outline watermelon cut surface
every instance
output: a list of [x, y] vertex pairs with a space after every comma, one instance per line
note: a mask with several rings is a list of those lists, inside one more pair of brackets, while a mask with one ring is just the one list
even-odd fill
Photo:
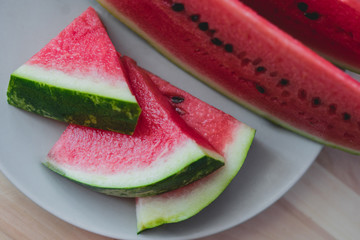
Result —
[[215, 149], [225, 157], [225, 165], [220, 169], [204, 178], [178, 189], [159, 195], [136, 199], [137, 228], [139, 232], [151, 228], [167, 223], [172, 223], [181, 221], [189, 218], [196, 214], [211, 203], [221, 194], [238, 172], [242, 165], [245, 159], [255, 134], [255, 130], [225, 113], [196, 98], [188, 93], [179, 89], [158, 77], [148, 73], [152, 80], [157, 86], [163, 95], [167, 97], [179, 114], [185, 121], [188, 125], [197, 131], [213, 145]]
[[16, 107], [54, 119], [71, 123], [130, 134], [134, 131], [141, 110], [129, 88], [124, 76], [124, 71], [121, 65], [116, 51], [102, 23], [94, 9], [90, 7], [67, 26], [64, 30], [24, 64], [12, 73], [8, 89], [8, 102]]
[[116, 17], [147, 40], [152, 45], [175, 63], [198, 78], [231, 98], [264, 117], [280, 125], [319, 142], [354, 153], [360, 153], [360, 84], [352, 78], [287, 34], [257, 14], [253, 10], [236, 0], [163, 1], [97, 0]]
[[358, 0], [348, 0], [346, 1], [332, 0], [265, 0], [256, 1], [250, 0], [240, 0], [244, 3], [249, 6], [261, 15], [285, 31], [301, 41], [328, 59], [340, 66], [359, 73], [360, 71], [360, 28], [359, 24], [360, 20], [360, 4]]
[[137, 126], [133, 135], [129, 135], [81, 126], [71, 125], [67, 128], [58, 141], [50, 151], [44, 165], [64, 176], [100, 192], [111, 195], [127, 197], [141, 197], [158, 194], [178, 188], [201, 178], [209, 174], [224, 165], [224, 158], [201, 135], [189, 127], [185, 123], [167, 100], [156, 87], [149, 77], [131, 60], [125, 57], [123, 60], [131, 88], [142, 110]]

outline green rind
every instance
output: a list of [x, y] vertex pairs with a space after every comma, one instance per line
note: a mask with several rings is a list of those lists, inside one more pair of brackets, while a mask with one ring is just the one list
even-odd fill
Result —
[[129, 102], [74, 90], [62, 88], [39, 82], [35, 80], [28, 79], [12, 74], [10, 78], [7, 94], [8, 103], [18, 108], [50, 118], [69, 123], [102, 129], [114, 131], [126, 134], [131, 134], [134, 132], [141, 109], [137, 103]]
[[[248, 128], [249, 133], [245, 136], [240, 137], [246, 139], [246, 143], [242, 145], [240, 151], [242, 154], [238, 155], [239, 158], [235, 159], [227, 159], [226, 165], [222, 168], [217, 171], [224, 171], [224, 173], [219, 173], [215, 178], [217, 179], [210, 181], [214, 184], [213, 189], [205, 189], [208, 195], [212, 195], [206, 198], [205, 201], [199, 202], [194, 206], [193, 204], [191, 205], [192, 209], [187, 209], [187, 212], [181, 212], [168, 218], [158, 217], [148, 222], [145, 222], [138, 219], [137, 224], [137, 233], [139, 234], [145, 230], [152, 228], [157, 227], [164, 224], [174, 223], [186, 220], [196, 215], [220, 196], [220, 195], [227, 187], [240, 170], [247, 156], [249, 150], [251, 146], [256, 133], [255, 129]], [[231, 169], [226, 172], [223, 168], [226, 168], [229, 161], [232, 161]], [[186, 206], [189, 206], [190, 202], [187, 202]]]
[[310, 134], [295, 128], [272, 116], [270, 116], [262, 111], [252, 106], [241, 100], [237, 97], [230, 93], [219, 85], [214, 83], [206, 77], [194, 70], [191, 70], [192, 68], [179, 60], [164, 48], [156, 43], [155, 41], [125, 17], [119, 15], [104, 3], [100, 0], [96, 0], [116, 18], [136, 33], [151, 45], [155, 49], [159, 52], [169, 60], [189, 74], [206, 84], [215, 90], [221, 93], [230, 99], [255, 113], [276, 124], [284, 128], [294, 132], [313, 141], [317, 142], [324, 145], [338, 149], [353, 154], [360, 155], [360, 151], [355, 151], [354, 149], [350, 149], [343, 146], [332, 143], [316, 137]]
[[159, 194], [176, 189], [191, 183], [204, 177], [208, 175], [224, 165], [224, 162], [205, 156], [201, 158], [196, 160], [184, 168], [180, 170], [176, 173], [161, 180], [157, 182], [146, 185], [136, 187], [126, 188], [109, 188], [85, 184], [87, 183], [80, 182], [66, 175], [66, 173], [62, 170], [53, 165], [52, 163], [47, 161], [43, 163], [46, 167], [62, 176], [67, 178], [92, 190], [105, 194], [120, 197], [145, 197]]

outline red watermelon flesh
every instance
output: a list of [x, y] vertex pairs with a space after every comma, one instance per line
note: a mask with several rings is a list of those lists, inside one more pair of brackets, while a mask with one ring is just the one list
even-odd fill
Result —
[[200, 134], [188, 127], [178, 115], [171, 105], [151, 81], [149, 77], [131, 60], [125, 57], [123, 61], [128, 77], [129, 84], [142, 110], [136, 129], [132, 136], [114, 132], [74, 125], [70, 125], [65, 131], [49, 153], [45, 165], [62, 175], [105, 194], [128, 197], [148, 196], [172, 190], [190, 183], [207, 175], [223, 165], [223, 158]]
[[279, 27], [335, 63], [341, 66], [352, 70], [356, 72], [360, 72], [360, 13], [359, 2], [352, 0], [348, 1], [330, 0], [271, 0], [267, 1], [263, 0], [256, 1], [248, 0], [240, 0], [252, 8], [261, 15]]
[[130, 27], [171, 60], [201, 80], [238, 102], [267, 118], [285, 127], [319, 142], [355, 153], [360, 153], [360, 84], [349, 76], [290, 36], [273, 25], [237, 0], [206, 0], [192, 1], [188, 0], [164, 1], [99, 0], [99, 2], [115, 16]]
[[127, 83], [124, 77], [124, 71], [121, 67], [117, 53], [101, 21], [92, 7], [90, 7], [85, 11], [81, 15], [54, 38], [43, 48], [26, 62], [26, 64], [44, 68], [50, 70], [57, 70], [73, 76], [83, 77], [85, 75], [96, 76], [102, 81], [114, 86]]
[[241, 125], [245, 125], [233, 117], [213, 107], [182, 90], [174, 86], [150, 72], [147, 72], [148, 75], [162, 94], [166, 97], [180, 117], [185, 121], [187, 125], [199, 132], [220, 154], [225, 155], [225, 147], [228, 143], [233, 141], [232, 136], [234, 130]]
[[139, 107], [125, 80], [124, 71], [120, 63], [119, 58], [102, 22], [93, 8], [90, 7], [75, 19], [43, 48], [15, 71], [11, 75], [8, 91], [8, 102], [17, 107], [54, 119], [67, 122], [130, 134], [134, 131], [140, 111]]
[[142, 198], [137, 198], [136, 203], [137, 222], [138, 232], [142, 231], [146, 229], [155, 227], [167, 223], [179, 222], [188, 218], [196, 214], [211, 203], [221, 194], [238, 172], [244, 161], [254, 136], [255, 130], [218, 109], [213, 107], [184, 91], [179, 89], [158, 77], [148, 73], [152, 80], [177, 111], [179, 115], [189, 126], [197, 131], [214, 146], [216, 150], [222, 154], [225, 158], [225, 165], [220, 169], [204, 178], [178, 189], [159, 195]]

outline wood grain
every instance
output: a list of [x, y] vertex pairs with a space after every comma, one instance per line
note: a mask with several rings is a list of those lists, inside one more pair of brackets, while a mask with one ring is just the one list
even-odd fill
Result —
[[[308, 239], [331, 240], [335, 239], [344, 240], [355, 240], [360, 239], [360, 157], [351, 155], [334, 149], [324, 148], [314, 163], [297, 184], [286, 193], [283, 197], [270, 207], [258, 215], [244, 223], [226, 231], [201, 239], [202, 240], [216, 240], [220, 239], [235, 240], [299, 240]], [[39, 207], [20, 192], [0, 173], [0, 240], [45, 240], [50, 239], [54, 240], [73, 239], [106, 240], [111, 239], [82, 230], [55, 217]]]

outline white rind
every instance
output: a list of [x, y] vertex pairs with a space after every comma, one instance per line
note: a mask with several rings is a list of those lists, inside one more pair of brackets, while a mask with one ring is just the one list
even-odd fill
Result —
[[225, 148], [225, 165], [213, 173], [204, 178], [197, 181], [190, 185], [186, 186], [180, 190], [185, 192], [176, 194], [176, 190], [159, 195], [142, 198], [137, 198], [136, 210], [138, 231], [141, 231], [147, 228], [155, 227], [164, 223], [172, 223], [184, 220], [196, 214], [216, 199], [225, 189], [238, 172], [244, 161], [256, 131], [244, 124], [240, 124], [238, 128], [234, 130], [233, 139]]
[[79, 91], [84, 93], [93, 94], [109, 98], [117, 99], [129, 102], [136, 103], [136, 100], [134, 96], [131, 92], [127, 84], [125, 79], [120, 75], [118, 80], [114, 78], [111, 85], [109, 80], [104, 80], [104, 77], [94, 72], [85, 76], [81, 73], [70, 75], [58, 70], [52, 69], [47, 69], [36, 65], [24, 64], [15, 71], [12, 75], [24, 78], [30, 80], [66, 89]]
[[76, 169], [76, 167], [67, 166], [58, 164], [55, 160], [48, 158], [45, 161], [45, 165], [49, 164], [66, 177], [82, 183], [96, 187], [111, 188], [130, 188], [144, 186], [158, 182], [180, 171], [189, 165], [206, 156], [210, 156], [220, 161], [224, 161], [223, 157], [215, 153], [207, 152], [200, 147], [192, 140], [188, 139], [176, 147], [176, 150], [169, 154], [166, 152], [170, 149], [164, 149], [163, 154], [160, 154], [158, 159], [154, 163], [147, 167], [139, 166], [133, 166], [126, 170], [110, 175], [93, 172], [89, 172], [85, 170]]

